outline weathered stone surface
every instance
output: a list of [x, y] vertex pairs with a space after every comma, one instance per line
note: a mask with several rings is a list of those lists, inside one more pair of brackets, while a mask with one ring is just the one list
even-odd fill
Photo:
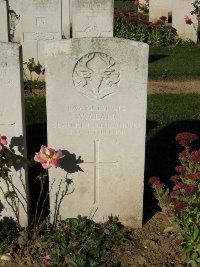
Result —
[[[59, 202], [56, 196], [60, 184], [60, 197], [67, 184], [64, 178], [67, 170], [68, 178], [73, 180], [69, 187], [67, 196], [63, 199], [60, 209], [61, 218], [75, 217], [79, 214], [89, 216], [98, 221], [105, 221], [109, 215], [117, 215], [124, 224], [133, 227], [141, 226], [143, 206], [143, 191], [145, 140], [147, 89], [148, 55], [148, 45], [134, 41], [112, 38], [84, 38], [80, 39], [74, 39], [47, 44], [46, 51], [47, 111], [48, 137], [48, 145], [53, 146], [57, 149], [67, 150], [67, 157], [61, 169], [50, 169], [50, 184], [55, 180], [50, 196], [50, 209], [53, 214], [55, 207], [55, 203]], [[79, 164], [81, 160], [85, 161]]]
[[[21, 19], [20, 13], [21, 15], [20, 4], [20, 0], [8, 0], [9, 4], [11, 10], [14, 11], [17, 16], [20, 16], [17, 20], [13, 13], [12, 19], [10, 22], [11, 33], [12, 31], [13, 33], [13, 42], [17, 42], [20, 43], [21, 41]], [[63, 37], [67, 39], [68, 38], [70, 37], [70, 23], [69, 19], [70, 13], [69, 8], [70, 4], [70, 0], [62, 0], [62, 33]]]
[[0, 0], [0, 41], [4, 42], [8, 42], [8, 15], [7, 2], [4, 0]]
[[21, 42], [21, 15], [20, 4], [20, 0], [8, 0], [8, 4], [10, 7], [9, 21], [10, 27], [11, 41], [19, 43]]
[[70, 0], [62, 0], [62, 35], [64, 39], [69, 39], [70, 37]]
[[[24, 117], [23, 85], [22, 68], [22, 61], [21, 46], [11, 43], [4, 43], [0, 42], [0, 93], [1, 97], [0, 114], [0, 134], [8, 137], [8, 143], [12, 142], [11, 143], [16, 153], [26, 156], [26, 145]], [[15, 185], [18, 189], [21, 194], [26, 198], [25, 188], [27, 188], [26, 175], [26, 170], [22, 168], [15, 170], [13, 167], [13, 181]], [[11, 209], [6, 202], [1, 191], [0, 196], [1, 205], [3, 205], [1, 213], [1, 217], [14, 217]], [[20, 212], [20, 221], [23, 226], [27, 225], [27, 215], [23, 208], [21, 204], [19, 204]], [[4, 183], [1, 178], [0, 185], [6, 193], [7, 190]], [[22, 196], [19, 196], [23, 204], [25, 209], [27, 210], [27, 206]]]
[[60, 40], [62, 38], [61, 25], [61, 0], [20, 0], [21, 8], [21, 19], [22, 31], [23, 61], [26, 62], [30, 59], [34, 57], [36, 63], [39, 62], [44, 67], [44, 45], [48, 42], [56, 40]]
[[113, 20], [114, 4], [113, 0], [72, 0], [72, 13], [73, 11], [72, 18], [72, 35], [74, 38], [85, 37], [113, 37]]
[[150, 0], [149, 3], [149, 21], [154, 22], [155, 22], [160, 19], [161, 16], [165, 16], [168, 20], [168, 16], [172, 11], [172, 0]]
[[[190, 11], [194, 10], [194, 7], [192, 6], [193, 0], [175, 0], [177, 1], [173, 1], [172, 21], [172, 26], [176, 29], [178, 34], [182, 39], [187, 40], [191, 40], [196, 43], [197, 41], [197, 35], [198, 23], [196, 15], [191, 15]], [[191, 23], [186, 23], [184, 20], [184, 16], [186, 15], [191, 18]]]

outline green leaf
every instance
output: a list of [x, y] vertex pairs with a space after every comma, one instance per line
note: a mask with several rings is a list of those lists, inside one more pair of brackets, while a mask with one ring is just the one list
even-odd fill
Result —
[[197, 263], [193, 260], [189, 261], [189, 263], [190, 263], [192, 267], [198, 267]]
[[195, 224], [193, 232], [193, 237], [195, 241], [199, 235], [199, 229]]
[[165, 228], [163, 232], [164, 233], [174, 232], [175, 231], [174, 226], [170, 226], [166, 228]]
[[191, 256], [192, 260], [196, 260], [198, 257], [198, 255], [195, 251], [194, 254], [193, 252]]

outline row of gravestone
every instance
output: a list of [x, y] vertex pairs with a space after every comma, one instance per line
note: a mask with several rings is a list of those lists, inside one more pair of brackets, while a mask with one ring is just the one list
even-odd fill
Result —
[[[70, 37], [70, 21], [73, 21], [73, 37], [99, 37], [99, 36], [103, 30], [103, 35], [101, 36], [111, 37], [113, 29], [112, 23], [113, 17], [113, 1], [109, 1], [81, 0], [61, 0], [62, 9], [57, 15], [59, 19], [62, 15], [62, 35], [65, 39]], [[189, 13], [194, 9], [192, 4], [195, 0], [179, 0], [175, 1], [169, 0], [149, 0], [149, 21], [155, 22], [162, 16], [169, 17], [169, 14], [172, 14], [172, 26], [176, 29], [179, 36], [184, 39], [190, 39], [195, 42], [197, 42], [197, 32], [198, 24], [197, 17]], [[20, 42], [21, 38], [21, 32], [20, 19], [13, 27], [16, 29], [13, 37], [15, 42]], [[21, 0], [8, 0], [11, 10], [14, 10], [16, 14], [21, 14], [19, 2]], [[191, 17], [191, 23], [185, 24], [184, 19], [185, 14]], [[145, 0], [138, 1], [142, 4], [146, 3]], [[29, 24], [25, 17], [24, 23]], [[31, 9], [34, 7], [29, 3]], [[45, 11], [45, 15], [49, 13]], [[31, 18], [30, 14], [27, 15]], [[41, 3], [41, 0], [37, 1]], [[42, 7], [44, 10], [44, 5]]]
[[[57, 216], [62, 219], [75, 217], [79, 214], [92, 217], [96, 221], [105, 221], [110, 215], [117, 216], [126, 226], [140, 227], [142, 222], [143, 206], [143, 190], [145, 147], [148, 61], [148, 45], [128, 40], [113, 38], [77, 38], [58, 41], [45, 45], [46, 75], [47, 136], [49, 147], [62, 150], [65, 157], [62, 161], [61, 168], [50, 168], [49, 173], [50, 199], [50, 210], [52, 215], [59, 205]], [[24, 116], [23, 82], [22, 71], [22, 47], [17, 44], [0, 42], [0, 92], [1, 96], [0, 115], [0, 135], [6, 135], [17, 153], [26, 155], [26, 140]], [[30, 189], [26, 169], [13, 170], [13, 182], [20, 195], [21, 200], [19, 204], [21, 225], [27, 225], [29, 214], [27, 209], [34, 200], [29, 198]], [[0, 198], [2, 206], [1, 217], [13, 217], [13, 213], [6, 201], [2, 192], [7, 190], [2, 178], [0, 184]], [[62, 199], [64, 193], [68, 194]]]
[[[61, 34], [64, 39], [70, 38], [70, 21], [73, 25], [72, 29], [73, 31], [72, 36], [73, 38], [80, 37], [101, 37], [101, 31], [104, 31], [103, 35], [108, 34], [107, 38], [108, 37], [112, 36], [112, 27], [114, 4], [112, 0], [105, 1], [103, 0], [99, 1], [91, 0], [62, 0], [57, 2], [49, 0], [42, 1], [42, 0], [35, 1], [17, 0], [1, 0], [2, 9], [7, 9], [9, 6], [10, 26], [10, 30], [14, 32], [12, 39], [13, 42], [21, 43], [24, 39], [23, 38], [24, 25], [28, 23], [27, 27], [30, 27], [30, 24], [35, 24], [34, 22], [39, 19], [43, 18], [43, 20], [37, 23], [37, 26], [44, 26], [44, 22], [45, 18], [50, 25], [48, 26], [53, 28], [54, 19], [54, 15], [50, 21], [51, 11], [52, 8], [56, 14], [56, 21], [62, 24], [56, 27], [61, 29], [62, 33]], [[97, 29], [92, 30], [87, 28], [96, 25]], [[3, 12], [4, 16], [8, 12]], [[28, 28], [28, 31], [33, 30]], [[29, 12], [31, 8], [32, 12]]]
[[[149, 0], [149, 21], [154, 22], [155, 22], [161, 18], [159, 17], [165, 16], [168, 20], [168, 18], [171, 13], [172, 19], [172, 27], [173, 27], [177, 30], [177, 34], [182, 38], [185, 40], [191, 40], [196, 43], [197, 42], [198, 30], [198, 20], [196, 15], [195, 14], [191, 15], [191, 11], [193, 11], [195, 7], [191, 4], [195, 1], [193, 0]], [[184, 16], [188, 16], [191, 20], [190, 20], [186, 23], [185, 19], [184, 21]]]
[[[21, 43], [23, 48], [23, 62], [26, 63], [33, 58], [36, 64], [39, 62], [43, 67], [44, 63], [44, 43], [70, 37], [70, 9], [72, 14], [72, 38], [89, 37], [113, 37], [113, 22], [114, 0], [103, 0], [99, 1], [93, 0], [18, 0], [0, 0], [0, 6], [1, 4], [0, 13], [1, 22], [0, 31], [0, 41], [8, 41], [8, 24], [10, 25], [10, 32], [12, 37], [10, 41]], [[8, 4], [10, 7], [9, 12], [9, 16], [7, 16]]]
[[[12, 41], [16, 41], [21, 43], [23, 47], [23, 62], [27, 63], [29, 59], [34, 58], [36, 65], [38, 61], [43, 67], [44, 63], [44, 44], [49, 41], [62, 39], [62, 37], [66, 38], [70, 38], [70, 13], [72, 22], [72, 37], [113, 37], [113, 23], [114, 1], [112, 0], [48, 0], [0, 0], [0, 41], [8, 41], [8, 24], [10, 25]], [[162, 16], [168, 17], [168, 13], [172, 12], [172, 25], [177, 31], [178, 35], [184, 39], [190, 39], [197, 43], [197, 36], [198, 22], [195, 15], [191, 16], [190, 13], [193, 7], [192, 4], [193, 0], [177, 0], [172, 2], [171, 0], [149, 0], [149, 17], [150, 21], [154, 21], [158, 19]], [[190, 23], [186, 23], [184, 19], [185, 14], [192, 18]], [[8, 6], [10, 6], [9, 17], [11, 23], [8, 23], [8, 16], [7, 12]], [[29, 78], [29, 72], [25, 74]]]

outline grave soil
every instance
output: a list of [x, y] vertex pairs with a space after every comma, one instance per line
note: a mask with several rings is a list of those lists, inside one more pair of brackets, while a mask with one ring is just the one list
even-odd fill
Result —
[[[101, 267], [109, 267], [113, 266], [118, 267], [118, 266], [125, 267], [182, 267], [187, 266], [181, 263], [180, 255], [174, 242], [176, 238], [170, 233], [163, 233], [164, 229], [170, 225], [166, 217], [159, 212], [158, 212], [140, 229], [130, 230], [130, 235], [129, 240], [125, 241], [120, 247], [116, 247], [109, 261], [115, 263], [120, 261], [121, 265], [98, 265]], [[49, 263], [47, 264], [36, 264], [38, 263], [31, 264], [31, 257], [28, 251], [35, 250], [45, 250], [46, 246], [45, 243], [41, 243], [41, 238], [40, 240], [36, 240], [30, 244], [26, 249], [22, 259], [13, 253], [14, 258], [16, 259], [12, 262], [0, 262], [0, 266], [13, 267], [21, 266], [25, 267], [33, 267], [54, 266]], [[66, 267], [69, 265], [61, 265]], [[40, 244], [38, 249], [38, 243]]]
[[150, 80], [148, 83], [148, 94], [167, 93], [200, 93], [200, 79], [190, 79], [182, 77], [182, 78], [171, 79], [165, 80]]
[[[158, 80], [152, 80], [150, 79], [148, 83], [148, 94], [167, 93], [200, 93], [200, 79], [194, 78], [196, 79], [190, 79], [186, 77], [183, 77], [174, 79]], [[34, 89], [31, 91], [25, 91], [25, 96], [45, 96], [46, 93], [44, 89], [37, 88], [39, 89]]]

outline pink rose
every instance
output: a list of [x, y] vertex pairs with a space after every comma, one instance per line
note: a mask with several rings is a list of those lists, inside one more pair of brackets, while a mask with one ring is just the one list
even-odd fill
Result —
[[184, 16], [184, 21], [188, 24], [192, 23], [191, 22], [191, 18], [187, 15]]
[[41, 163], [43, 168], [46, 169], [48, 169], [54, 166], [55, 168], [60, 167], [60, 161], [64, 156], [61, 150], [56, 151], [56, 150], [52, 148], [48, 148], [48, 147], [42, 145], [39, 153], [35, 153], [34, 161]]
[[44, 256], [45, 261], [47, 261], [51, 260], [51, 259], [50, 255], [45, 255], [47, 256]]
[[0, 134], [0, 152], [3, 148], [4, 150], [4, 146], [7, 145], [7, 137], [5, 136], [1, 136]]

